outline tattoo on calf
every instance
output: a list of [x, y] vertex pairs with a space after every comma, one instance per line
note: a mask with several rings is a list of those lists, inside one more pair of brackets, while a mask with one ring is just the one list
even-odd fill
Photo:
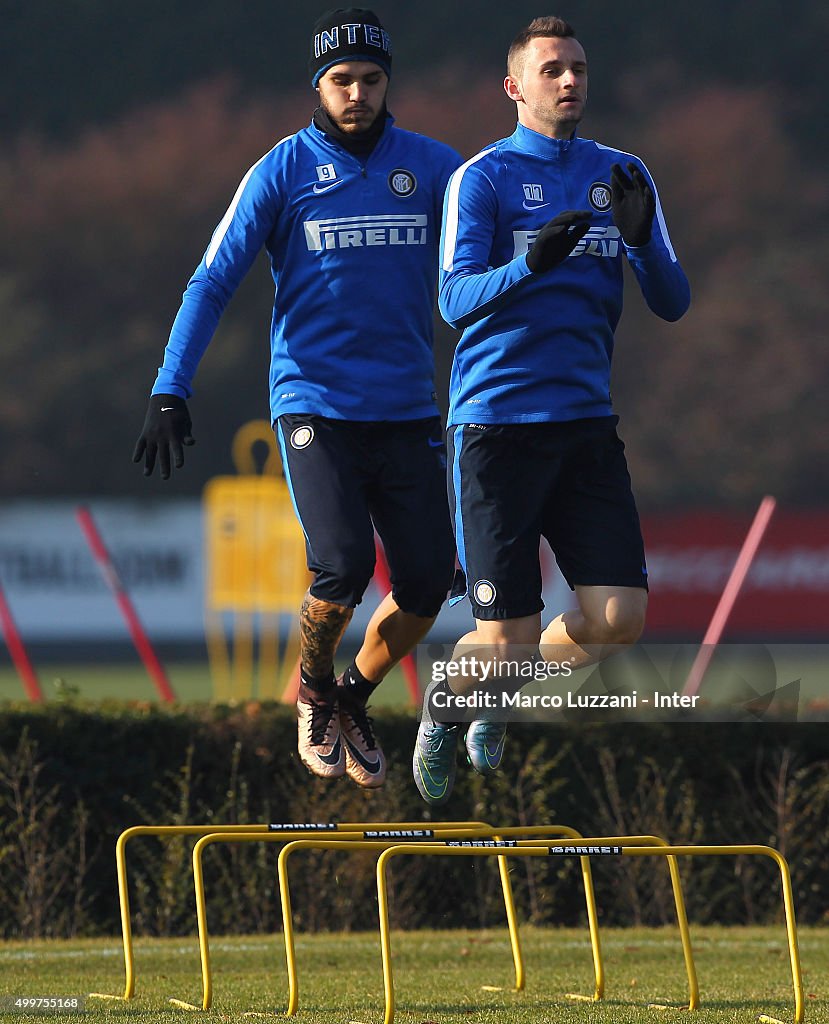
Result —
[[327, 675], [333, 667], [334, 655], [344, 632], [353, 615], [353, 609], [320, 600], [307, 593], [304, 598], [300, 612], [301, 656], [302, 665], [306, 672], [312, 676], [321, 678]]

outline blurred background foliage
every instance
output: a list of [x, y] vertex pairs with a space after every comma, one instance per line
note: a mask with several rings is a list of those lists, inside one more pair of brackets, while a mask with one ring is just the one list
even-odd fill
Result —
[[[268, 327], [272, 288], [264, 257], [249, 275], [227, 312], [198, 374], [191, 408], [198, 445], [188, 453], [186, 471], [167, 483], [146, 482], [129, 457], [180, 295], [246, 168], [277, 140], [307, 124], [315, 102], [304, 68], [311, 23], [325, 7], [292, 0], [250, 0], [241, 7], [209, 0], [123, 5], [96, 0], [6, 5], [0, 43], [0, 320], [3, 342], [0, 346], [0, 496], [115, 495], [198, 494], [209, 476], [231, 471], [230, 440], [241, 422], [267, 415]], [[829, 425], [820, 395], [829, 370], [825, 325], [829, 317], [827, 136], [820, 132], [829, 84], [822, 72], [829, 8], [805, 3], [785, 12], [771, 2], [671, 5], [648, 0], [635, 6], [558, 2], [550, 11], [572, 19], [590, 59], [591, 101], [581, 134], [641, 154], [658, 183], [673, 242], [692, 283], [693, 308], [676, 326], [650, 316], [633, 286], [618, 336], [613, 390], [641, 506], [647, 509], [709, 505], [751, 507], [767, 491], [791, 505], [819, 505], [828, 501]], [[514, 33], [545, 8], [525, 3], [377, 2], [395, 45], [395, 67], [389, 106], [400, 125], [450, 142], [465, 156], [513, 130], [514, 109], [502, 92], [504, 54]], [[437, 323], [438, 392], [443, 403], [455, 332]]]

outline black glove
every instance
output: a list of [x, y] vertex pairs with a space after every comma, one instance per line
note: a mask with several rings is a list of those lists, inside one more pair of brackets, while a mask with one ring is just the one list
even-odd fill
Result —
[[656, 206], [654, 193], [645, 176], [635, 163], [627, 163], [630, 178], [618, 163], [611, 166], [611, 191], [612, 197], [611, 210], [614, 223], [619, 230], [626, 245], [633, 247], [647, 245], [651, 236], [651, 228]]
[[526, 255], [526, 261], [529, 268], [533, 273], [542, 273], [550, 270], [565, 260], [590, 228], [589, 221], [593, 215], [589, 210], [569, 210], [560, 213], [541, 228], [532, 247]]
[[192, 424], [185, 400], [175, 395], [157, 394], [150, 397], [144, 425], [133, 454], [133, 461], [138, 462], [144, 456], [144, 476], [152, 475], [157, 454], [162, 479], [169, 479], [171, 466], [170, 454], [172, 449], [175, 468], [180, 469], [184, 463], [183, 445], [190, 446], [196, 443], [191, 434]]

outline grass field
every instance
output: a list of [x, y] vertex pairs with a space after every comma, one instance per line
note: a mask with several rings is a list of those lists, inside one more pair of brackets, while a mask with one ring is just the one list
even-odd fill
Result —
[[[740, 707], [758, 697], [763, 709], [775, 699], [774, 708], [791, 711], [793, 700], [799, 717], [826, 719], [829, 715], [829, 644], [782, 644], [765, 646], [759, 645], [721, 645], [706, 677], [702, 691], [705, 701]], [[681, 690], [697, 648], [690, 645], [646, 645], [608, 660], [598, 670], [586, 669], [574, 674], [570, 680], [551, 680], [543, 684], [544, 693], [585, 685], [585, 692], [629, 692], [638, 687], [643, 693], [655, 685], [666, 692]], [[157, 692], [136, 655], [133, 660], [109, 664], [75, 662], [44, 664], [35, 668], [46, 700], [75, 697], [85, 701], [108, 699], [135, 701], [157, 701]], [[209, 702], [214, 694], [209, 666], [205, 661], [169, 661], [164, 665], [178, 702]], [[386, 678], [371, 702], [376, 707], [411, 706], [411, 699], [402, 670], [397, 668]], [[11, 664], [0, 664], [0, 701], [25, 700], [25, 691]], [[421, 686], [427, 684], [428, 661], [420, 664]], [[337, 671], [344, 669], [350, 657], [344, 653], [338, 660]], [[258, 696], [255, 683], [252, 692], [240, 697]]]
[[[153, 701], [158, 699], [158, 695], [149, 676], [140, 664], [127, 662], [110, 664], [58, 663], [45, 665], [37, 672], [44, 698], [48, 700], [71, 696], [87, 701], [110, 700]], [[213, 691], [209, 666], [202, 662], [169, 662], [164, 667], [177, 699], [180, 703], [205, 702], [212, 700]], [[379, 706], [406, 705], [409, 701], [404, 676], [399, 669], [393, 671], [384, 682], [375, 702]], [[2, 666], [0, 670], [0, 700], [25, 700], [25, 692], [22, 684], [12, 667]]]
[[[678, 1012], [647, 1009], [647, 1003], [666, 1001], [678, 1008], [688, 995], [680, 945], [674, 929], [605, 930], [602, 937], [607, 985], [603, 1003], [579, 1003], [566, 1000], [566, 992], [592, 993], [592, 967], [586, 930], [522, 928], [527, 978], [526, 991], [515, 994], [508, 940], [504, 930], [394, 933], [393, 939], [397, 1023], [402, 1024], [452, 1024], [456, 1022], [534, 1024], [562, 1021], [571, 1024], [627, 1024], [678, 1019]], [[794, 1002], [783, 926], [764, 928], [692, 928], [702, 1007], [690, 1020], [704, 1024], [749, 1024], [761, 1013], [791, 1022]], [[299, 1020], [313, 1024], [378, 1024], [383, 1018], [383, 988], [378, 935], [374, 933], [298, 935]], [[93, 992], [123, 993], [124, 973], [120, 940], [110, 939], [0, 944], [0, 996], [78, 996]], [[136, 998], [129, 1003], [86, 999], [86, 1012], [69, 1020], [130, 1020], [139, 1024], [159, 1024], [193, 1016], [168, 1004], [169, 997], [199, 1002], [201, 990], [199, 960], [195, 938], [136, 941]], [[237, 1020], [246, 1010], [284, 1016], [287, 990], [282, 935], [211, 939], [214, 997], [210, 1020]], [[829, 929], [801, 929], [800, 938], [805, 990], [805, 1021], [829, 1022], [829, 990], [825, 966], [829, 959]]]

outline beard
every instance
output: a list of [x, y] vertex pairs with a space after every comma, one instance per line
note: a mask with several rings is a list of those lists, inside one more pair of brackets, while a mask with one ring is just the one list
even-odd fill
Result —
[[350, 107], [336, 114], [321, 96], [320, 105], [332, 122], [342, 131], [349, 134], [358, 134], [369, 131], [374, 125], [380, 115], [381, 111], [373, 111], [370, 107], [360, 106]]

